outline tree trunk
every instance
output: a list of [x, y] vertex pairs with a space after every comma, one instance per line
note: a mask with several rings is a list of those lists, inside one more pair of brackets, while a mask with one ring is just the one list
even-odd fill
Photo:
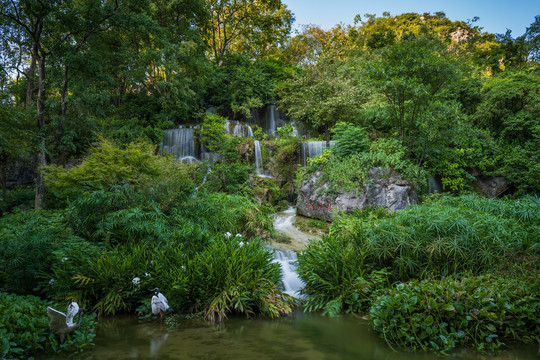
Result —
[[[38, 131], [43, 131], [45, 124], [44, 107], [45, 109], [45, 56], [42, 54], [37, 56], [38, 66], [38, 82], [37, 119]], [[42, 136], [38, 158], [38, 165], [36, 181], [35, 209], [41, 209], [45, 204], [45, 186], [43, 176], [41, 170], [41, 166], [47, 165], [46, 152], [45, 134], [39, 134]]]
[[69, 64], [66, 64], [64, 70], [64, 79], [62, 91], [61, 96], [61, 118], [60, 123], [57, 130], [56, 137], [56, 144], [57, 148], [60, 153], [59, 155], [60, 159], [60, 163], [64, 163], [63, 162], [64, 155], [61, 150], [61, 144], [63, 132], [64, 125], [65, 125], [67, 110], [66, 100], [66, 96], [68, 88], [69, 76]]
[[36, 55], [38, 51], [36, 42], [33, 47], [31, 61], [27, 76], [26, 102], [26, 106], [27, 108], [31, 106], [33, 91], [34, 93], [34, 77], [35, 73]]

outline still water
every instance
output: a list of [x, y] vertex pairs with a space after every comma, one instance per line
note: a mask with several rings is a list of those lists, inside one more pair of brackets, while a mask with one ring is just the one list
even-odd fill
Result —
[[[382, 359], [386, 360], [403, 359], [441, 359], [435, 355], [424, 353], [395, 352], [384, 343], [369, 327], [366, 321], [351, 315], [330, 318], [319, 315], [297, 312], [290, 316], [276, 320], [232, 318], [220, 326], [214, 325], [198, 320], [183, 320], [179, 327], [170, 328], [160, 322], [140, 323], [134, 317], [119, 317], [101, 320], [94, 347], [75, 359], [102, 359], [118, 360], [137, 359], [274, 359], [280, 360], [311, 359]], [[504, 352], [491, 359], [539, 359], [536, 344]], [[491, 358], [481, 356], [473, 352], [462, 351], [455, 354], [452, 358], [477, 359]]]

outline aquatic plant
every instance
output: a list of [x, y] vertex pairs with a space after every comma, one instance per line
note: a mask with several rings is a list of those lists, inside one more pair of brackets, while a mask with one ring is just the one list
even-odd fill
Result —
[[533, 282], [484, 275], [479, 277], [445, 278], [438, 280], [413, 280], [407, 283], [398, 284], [377, 299], [370, 310], [370, 321], [374, 329], [392, 346], [397, 346], [414, 350], [428, 350], [446, 353], [460, 345], [469, 345], [481, 351], [497, 351], [510, 342], [515, 341], [526, 343], [536, 342], [540, 335], [540, 321], [537, 315], [540, 310], [540, 303], [538, 297], [540, 286], [538, 279]]

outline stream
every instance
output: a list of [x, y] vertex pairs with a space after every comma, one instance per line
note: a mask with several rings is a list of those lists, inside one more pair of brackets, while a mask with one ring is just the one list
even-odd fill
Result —
[[[367, 321], [356, 315], [343, 315], [331, 318], [298, 310], [289, 316], [275, 319], [232, 317], [219, 326], [197, 319], [182, 319], [179, 327], [170, 327], [158, 321], [150, 322], [140, 322], [134, 317], [117, 317], [100, 320], [94, 347], [71, 359], [85, 360], [170, 359], [255, 359], [259, 360], [270, 359], [288, 360], [301, 359], [379, 359], [383, 360], [404, 359], [441, 359], [435, 354], [420, 352], [415, 353], [402, 351], [394, 352], [375, 332], [371, 330]], [[276, 231], [294, 238], [288, 248], [277, 245], [275, 261], [281, 263], [284, 274], [284, 286], [287, 293], [297, 296], [302, 284], [294, 269], [296, 253], [289, 248], [303, 248], [313, 235], [304, 233], [293, 227], [294, 208], [277, 214], [274, 220]], [[455, 351], [452, 357], [462, 359], [487, 359], [502, 360], [525, 359], [539, 359], [538, 344], [518, 346], [502, 352], [495, 357], [483, 356], [474, 351], [463, 349]], [[61, 357], [55, 356], [45, 359], [57, 359]]]

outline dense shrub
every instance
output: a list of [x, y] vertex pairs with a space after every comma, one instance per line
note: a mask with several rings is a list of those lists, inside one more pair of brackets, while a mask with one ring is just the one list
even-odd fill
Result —
[[28, 208], [32, 207], [35, 197], [35, 191], [33, 187], [27, 186], [23, 186], [10, 190], [6, 191], [6, 193], [0, 195], [0, 216], [1, 216], [9, 212], [14, 208], [19, 207], [24, 208]]
[[337, 142], [333, 150], [338, 157], [345, 157], [369, 150], [369, 143], [367, 134], [364, 128], [348, 123], [340, 122], [335, 125], [333, 132], [334, 132], [333, 140]]
[[392, 139], [380, 139], [371, 143], [368, 151], [363, 152], [348, 156], [342, 157], [338, 157], [332, 150], [323, 153], [317, 157], [308, 160], [308, 166], [301, 169], [301, 171], [298, 175], [299, 181], [307, 180], [313, 173], [320, 170], [322, 173], [318, 180], [318, 184], [328, 184], [326, 192], [330, 195], [336, 194], [339, 190], [343, 190], [354, 193], [359, 188], [370, 181], [368, 177], [369, 170], [373, 168], [379, 168], [388, 169], [388, 175], [396, 173], [401, 175], [404, 179], [408, 180], [418, 188], [426, 182], [426, 171], [406, 157], [407, 150], [398, 140]]
[[129, 144], [122, 148], [109, 141], [102, 139], [99, 145], [90, 149], [89, 154], [83, 163], [68, 170], [55, 165], [46, 166], [43, 170], [48, 188], [52, 194], [60, 199], [74, 199], [82, 192], [108, 188], [115, 185], [128, 185], [145, 195], [148, 201], [154, 201], [161, 207], [165, 207], [186, 197], [193, 189], [193, 180], [194, 176], [192, 167], [174, 160], [172, 156], [155, 156], [155, 146], [142, 142]]
[[73, 234], [66, 221], [62, 212], [44, 211], [31, 211], [19, 212], [0, 218], [0, 282], [2, 290], [22, 294], [35, 293], [37, 287], [44, 282], [42, 275], [58, 260], [55, 253], [66, 247], [76, 246], [85, 242]]
[[409, 207], [390, 216], [368, 222], [354, 216], [342, 218], [333, 225], [331, 233], [345, 236], [353, 241], [359, 253], [364, 255], [367, 263], [375, 265], [379, 268], [390, 268], [394, 279], [406, 280], [412, 277], [442, 276], [467, 270], [478, 272], [488, 269], [516, 253], [528, 251], [532, 255], [539, 256], [538, 224], [540, 220], [540, 207], [538, 198], [528, 197], [517, 201], [490, 199], [482, 199], [476, 196], [471, 195], [452, 198], [436, 198], [421, 205]]
[[472, 195], [457, 197], [436, 197], [422, 205], [412, 206], [391, 215], [380, 209], [359, 211], [349, 215], [339, 215], [331, 225], [330, 234], [323, 241], [311, 243], [300, 256], [298, 262], [299, 274], [306, 284], [304, 292], [308, 297], [306, 301], [306, 310], [321, 310], [332, 315], [341, 311], [362, 311], [368, 307], [373, 299], [372, 295], [384, 286], [386, 274], [389, 281], [406, 281], [412, 279], [437, 278], [467, 271], [480, 274], [526, 257], [538, 262], [540, 251], [539, 237], [540, 209], [538, 198], [528, 197], [516, 201], [480, 198]]
[[235, 234], [240, 233], [248, 237], [259, 236], [272, 229], [272, 220], [270, 216], [274, 210], [270, 207], [258, 204], [254, 199], [239, 195], [230, 195], [222, 193], [209, 193], [211, 194], [200, 193], [198, 196], [188, 199], [183, 205], [175, 210], [175, 216], [189, 219], [196, 223], [204, 229], [209, 231], [221, 233], [230, 232]]
[[446, 352], [460, 345], [470, 345], [482, 351], [494, 351], [510, 341], [516, 341], [528, 343], [534, 342], [540, 335], [540, 322], [538, 315], [540, 304], [538, 297], [540, 286], [538, 279], [531, 283], [505, 278], [497, 278], [489, 276], [467, 277], [459, 279], [447, 278], [436, 280], [413, 281], [399, 284], [375, 301], [370, 311], [372, 327], [390, 344], [415, 350], [430, 350]]
[[356, 312], [367, 311], [371, 303], [373, 294], [378, 289], [382, 288], [387, 282], [387, 273], [383, 270], [375, 270], [373, 266], [365, 263], [364, 258], [353, 242], [339, 237], [326, 237], [319, 241], [311, 241], [306, 249], [299, 258], [297, 270], [305, 285], [301, 292], [307, 296], [304, 309], [308, 311], [321, 311], [325, 314], [336, 315], [343, 311], [350, 312]]
[[188, 267], [191, 271], [187, 296], [193, 300], [191, 306], [204, 309], [206, 319], [214, 321], [222, 321], [229, 313], [239, 313], [249, 317], [259, 314], [272, 317], [276, 317], [290, 312], [293, 305], [292, 297], [280, 292], [277, 286], [281, 280], [281, 270], [279, 264], [273, 262], [273, 256], [271, 251], [262, 246], [260, 242], [254, 240], [248, 242], [240, 237], [225, 237], [211, 244], [205, 251], [198, 254]]
[[37, 352], [44, 351], [58, 353], [62, 351], [73, 353], [79, 352], [91, 344], [95, 335], [95, 324], [93, 316], [83, 316], [81, 324], [73, 333], [67, 335], [64, 343], [60, 344], [57, 337], [50, 332], [49, 325], [50, 321], [45, 310], [49, 304], [34, 296], [19, 296], [0, 292], [0, 355], [1, 359], [27, 358]]

